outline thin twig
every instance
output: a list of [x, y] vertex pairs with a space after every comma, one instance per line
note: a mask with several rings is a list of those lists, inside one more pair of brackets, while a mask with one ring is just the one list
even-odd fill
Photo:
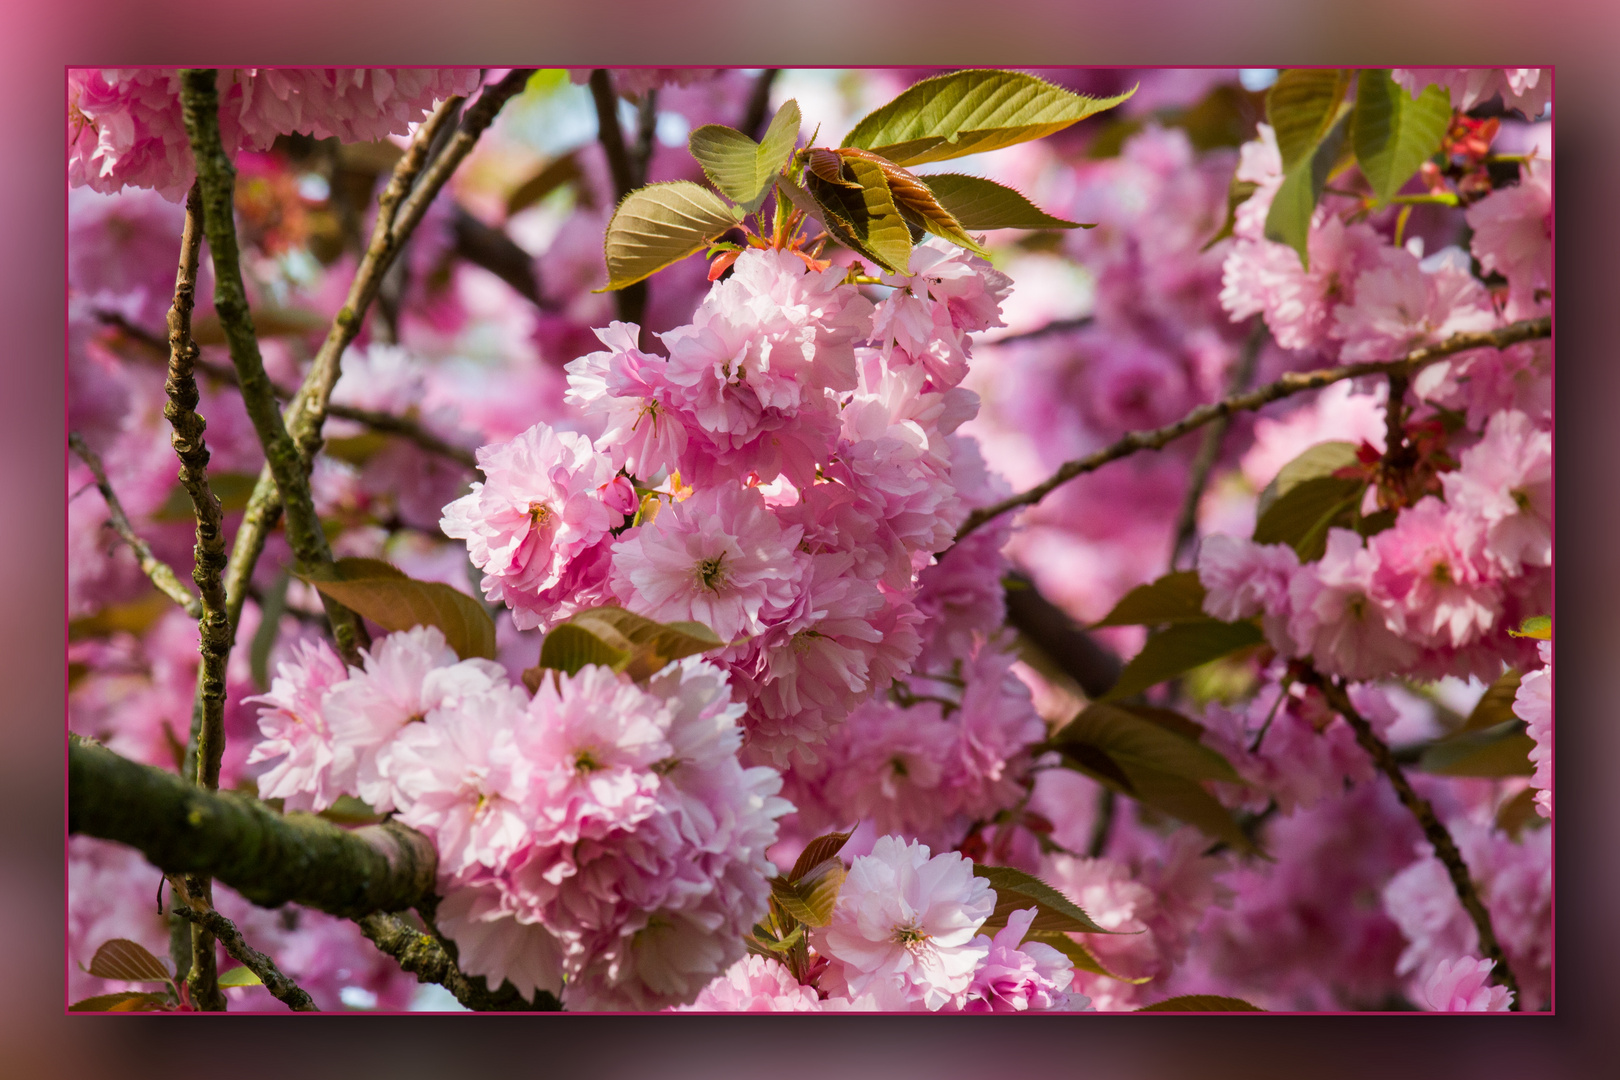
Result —
[[1463, 351], [1488, 347], [1502, 349], [1524, 341], [1551, 337], [1551, 318], [1521, 321], [1489, 332], [1461, 333], [1437, 344], [1420, 348], [1397, 360], [1365, 362], [1301, 373], [1290, 373], [1261, 388], [1194, 409], [1177, 422], [1160, 428], [1129, 433], [1114, 443], [1083, 458], [1065, 463], [1047, 480], [1023, 492], [970, 513], [957, 533], [957, 541], [1002, 513], [1035, 504], [1066, 481], [1141, 450], [1159, 449], [1185, 434], [1235, 412], [1253, 411], [1292, 395], [1321, 388], [1343, 380], [1398, 371], [1410, 375], [1429, 364]]
[[[594, 69], [589, 78], [599, 126], [598, 137], [608, 161], [610, 173], [613, 182], [615, 203], [621, 202], [636, 186], [635, 171], [618, 118], [618, 99], [610, 73], [605, 69]], [[614, 292], [619, 321], [640, 325], [644, 317], [648, 292], [648, 283], [644, 280]]]
[[484, 978], [464, 974], [442, 940], [420, 931], [398, 916], [378, 913], [355, 920], [365, 934], [382, 952], [398, 961], [402, 969], [417, 976], [419, 982], [439, 984], [449, 990], [462, 1005], [477, 1011], [558, 1011], [561, 1006], [555, 997], [546, 991], [539, 991], [532, 1000], [524, 997], [508, 980], [492, 992]]
[[746, 108], [739, 124], [739, 130], [756, 141], [762, 138], [769, 120], [769, 103], [772, 86], [780, 69], [768, 68], [760, 72], [754, 81]]
[[1447, 828], [1438, 818], [1429, 802], [1415, 792], [1387, 744], [1382, 741], [1351, 702], [1342, 681], [1328, 680], [1313, 668], [1305, 667], [1300, 676], [1300, 680], [1319, 689], [1331, 707], [1341, 715], [1351, 727], [1357, 741], [1392, 784], [1399, 799], [1418, 822], [1435, 853], [1447, 870], [1460, 903], [1476, 928], [1481, 949], [1494, 963], [1491, 980], [1513, 992], [1512, 1010], [1521, 1008], [1519, 986], [1494, 931], [1490, 914], [1480, 897], [1470, 875], [1468, 867]]
[[987, 346], [998, 346], [1032, 340], [1037, 340], [1042, 338], [1085, 328], [1093, 322], [1093, 316], [1083, 316], [1074, 318], [1054, 320], [1033, 329], [992, 339], [986, 339], [982, 343]]
[[[1215, 419], [1205, 428], [1198, 448], [1190, 465], [1188, 486], [1174, 526], [1169, 570], [1174, 571], [1197, 537], [1197, 516], [1201, 499], [1219, 455], [1224, 437], [1231, 424], [1231, 415]], [[1266, 325], [1262, 319], [1256, 319], [1254, 327], [1241, 352], [1228, 384], [1227, 395], [1232, 396], [1247, 390], [1253, 380], [1259, 355], [1268, 336]]]
[[312, 1012], [320, 1011], [308, 994], [277, 969], [271, 958], [248, 945], [235, 925], [227, 918], [214, 910], [194, 910], [183, 905], [175, 905], [172, 910], [174, 914], [196, 926], [204, 928], [214, 935], [224, 947], [227, 953], [255, 974], [268, 991], [292, 1010]]
[[78, 433], [69, 433], [69, 445], [90, 469], [109, 511], [109, 522], [117, 533], [133, 550], [141, 569], [159, 590], [179, 605], [192, 617], [200, 617], [203, 609], [200, 601], [180, 580], [172, 568], [154, 555], [150, 547], [134, 530], [107, 477], [101, 460]]

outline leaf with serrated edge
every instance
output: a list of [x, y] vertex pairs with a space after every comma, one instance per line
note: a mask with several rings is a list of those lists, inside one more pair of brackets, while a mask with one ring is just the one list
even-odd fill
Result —
[[1091, 746], [1102, 750], [1122, 765], [1138, 764], [1191, 780], [1214, 780], [1235, 783], [1243, 782], [1230, 764], [1219, 752], [1169, 728], [1107, 701], [1097, 701], [1089, 704], [1070, 722], [1052, 736], [1051, 743], [1060, 749], [1071, 743]]
[[493, 660], [496, 654], [495, 625], [480, 601], [444, 583], [416, 581], [384, 561], [372, 559], [348, 558], [338, 560], [333, 567], [305, 568], [297, 575], [320, 591], [392, 633], [418, 626], [435, 626], [443, 633], [449, 645], [461, 659], [480, 658]]
[[1016, 190], [988, 179], [964, 174], [945, 173], [920, 176], [942, 207], [954, 215], [964, 229], [983, 231], [1007, 228], [1024, 230], [1094, 228], [1095, 224], [1076, 223], [1047, 214]]
[[812, 927], [824, 926], [830, 922], [838, 894], [848, 872], [842, 861], [834, 857], [817, 864], [797, 880], [790, 882], [778, 877], [771, 882], [772, 896], [785, 911], [803, 924]]
[[1196, 571], [1181, 571], [1168, 574], [1150, 583], [1136, 587], [1126, 594], [1103, 619], [1093, 624], [1093, 628], [1127, 625], [1146, 625], [1205, 620], [1210, 618], [1203, 610], [1205, 590]]
[[171, 977], [165, 965], [147, 949], [132, 940], [119, 938], [109, 940], [98, 948], [87, 970], [89, 974], [101, 978], [132, 982], [169, 982]]
[[762, 142], [758, 143], [744, 133], [722, 125], [712, 124], [699, 127], [689, 137], [688, 148], [717, 190], [741, 205], [749, 213], [757, 211], [771, 189], [776, 176], [791, 157], [798, 135], [800, 116], [796, 102], [789, 100], [778, 110]]
[[995, 892], [997, 900], [994, 910], [982, 926], [992, 929], [1005, 927], [1011, 914], [1034, 906], [1038, 911], [1030, 926], [1031, 931], [1114, 933], [1099, 925], [1081, 908], [1061, 892], [1037, 877], [1011, 867], [975, 864], [973, 870], [975, 876], [984, 878]]
[[1279, 497], [1258, 517], [1253, 538], [1259, 544], [1283, 543], [1294, 547], [1302, 562], [1310, 562], [1321, 557], [1325, 550], [1327, 532], [1334, 526], [1349, 527], [1366, 489], [1366, 481], [1323, 476], [1301, 481]]
[[736, 225], [743, 215], [742, 208], [729, 205], [713, 192], [691, 181], [675, 181], [650, 185], [628, 193], [618, 206], [605, 234], [604, 249], [610, 282], [596, 293], [624, 288], [706, 248], [709, 242]]
[[1257, 1006], [1237, 998], [1213, 995], [1182, 995], [1139, 1008], [1137, 1012], [1265, 1012]]
[[240, 966], [227, 971], [220, 973], [217, 980], [219, 986], [227, 988], [234, 987], [246, 987], [263, 985], [262, 981], [259, 976], [250, 969], [244, 966]]
[[813, 191], [795, 184], [783, 177], [777, 179], [777, 189], [799, 211], [822, 222], [828, 234], [833, 240], [870, 261], [881, 265], [882, 261], [875, 255], [855, 236], [853, 225], [844, 218], [840, 209], [829, 205]]
[[876, 164], [881, 170], [897, 207], [907, 222], [915, 228], [941, 237], [974, 253], [988, 258], [989, 254], [975, 239], [970, 236], [952, 213], [941, 205], [931, 189], [915, 174], [867, 151], [857, 148], [844, 148], [836, 152], [842, 159], [857, 158]]
[[91, 1012], [114, 1012], [153, 1011], [161, 1009], [169, 1002], [166, 995], [147, 992], [126, 991], [86, 998], [69, 1005], [68, 1011]]
[[858, 122], [841, 145], [868, 149], [903, 167], [992, 150], [1049, 135], [1128, 99], [1136, 90], [1111, 98], [1097, 99], [1078, 95], [1031, 75], [1001, 70], [965, 70], [922, 80]]
[[1035, 941], [1056, 949], [1071, 960], [1076, 970], [1081, 970], [1133, 985], [1140, 985], [1152, 981], [1152, 976], [1132, 978], [1120, 975], [1106, 967], [1085, 945], [1066, 934], [1058, 932], [1031, 932], [1026, 935], [1025, 941]]
[[855, 830], [825, 834], [814, 839], [803, 849], [787, 877], [788, 881], [796, 881], [811, 869], [828, 859], [836, 857]]
[[1340, 106], [1341, 114], [1312, 152], [1287, 171], [1275, 194], [1264, 225], [1264, 238], [1291, 246], [1299, 256], [1303, 268], [1309, 269], [1308, 239], [1312, 217], [1330, 175], [1342, 166], [1341, 151], [1347, 144], [1349, 106]]
[[1174, 623], [1150, 636], [1139, 653], [1125, 667], [1116, 683], [1102, 698], [1110, 701], [1131, 696], [1203, 664], [1241, 649], [1264, 642], [1265, 638], [1258, 626], [1249, 622], [1227, 623], [1212, 619], [1196, 622]]
[[1267, 119], [1275, 134], [1285, 174], [1313, 152], [1333, 124], [1350, 84], [1350, 72], [1330, 69], [1289, 69], [1281, 72], [1266, 96]]
[[1257, 517], [1265, 514], [1276, 500], [1304, 481], [1332, 476], [1335, 471], [1358, 463], [1357, 444], [1344, 441], [1329, 441], [1314, 444], [1283, 465], [1271, 482], [1263, 489], [1258, 499], [1256, 510]]
[[1351, 139], [1357, 161], [1380, 204], [1387, 203], [1440, 147], [1450, 126], [1452, 113], [1449, 91], [1436, 83], [1424, 88], [1416, 98], [1394, 82], [1388, 71], [1362, 70], [1358, 75], [1356, 99], [1351, 127]]
[[872, 258], [888, 270], [903, 273], [908, 269], [912, 244], [910, 231], [894, 200], [881, 167], [870, 161], [854, 158], [843, 158], [842, 164], [847, 173], [860, 186], [855, 189], [828, 183], [813, 173], [806, 174], [807, 185], [818, 203], [832, 211]]

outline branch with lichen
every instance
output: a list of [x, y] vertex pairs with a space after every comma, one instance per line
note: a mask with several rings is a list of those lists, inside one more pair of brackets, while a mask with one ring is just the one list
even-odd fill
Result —
[[1179, 421], [1157, 429], [1130, 432], [1115, 442], [1087, 456], [1062, 464], [1052, 477], [1023, 492], [970, 513], [956, 535], [958, 541], [1000, 514], [1039, 503], [1047, 494], [1072, 479], [1142, 450], [1157, 450], [1188, 433], [1237, 412], [1254, 411], [1284, 398], [1353, 378], [1399, 374], [1408, 377], [1432, 363], [1461, 352], [1482, 348], [1503, 349], [1520, 342], [1551, 337], [1551, 319], [1546, 317], [1517, 322], [1493, 331], [1457, 334], [1437, 344], [1419, 348], [1396, 360], [1364, 362], [1307, 372], [1290, 373], [1265, 386], [1193, 409]]
[[396, 960], [402, 969], [417, 976], [419, 982], [442, 985], [451, 992], [460, 1004], [475, 1011], [558, 1011], [562, 1006], [550, 992], [538, 991], [532, 1000], [523, 996], [509, 981], [504, 981], [498, 989], [491, 992], [484, 977], [467, 975], [460, 970], [451, 943], [417, 929], [400, 917], [386, 914], [372, 914], [356, 920], [361, 929], [380, 951]]
[[381, 911], [399, 911], [426, 901], [434, 887], [437, 858], [433, 843], [422, 834], [394, 821], [347, 830], [317, 815], [298, 812], [283, 815], [246, 794], [203, 790], [175, 773], [131, 761], [92, 741], [72, 736], [69, 748], [68, 809], [70, 833], [97, 837], [133, 847], [167, 875], [206, 874], [226, 884], [257, 905], [275, 907], [292, 902], [350, 919]]
[[1379, 770], [1388, 778], [1401, 802], [1417, 821], [1436, 855], [1445, 867], [1461, 905], [1477, 930], [1480, 948], [1494, 964], [1491, 980], [1513, 992], [1512, 1010], [1521, 1008], [1519, 986], [1494, 931], [1491, 917], [1475, 886], [1466, 863], [1448, 829], [1439, 819], [1430, 803], [1414, 790], [1390, 748], [1373, 730], [1370, 724], [1353, 705], [1342, 681], [1328, 679], [1307, 664], [1296, 664], [1295, 669], [1301, 682], [1318, 689], [1331, 707], [1343, 717], [1351, 728], [1359, 745], [1368, 753]]
[[294, 1011], [320, 1011], [308, 994], [278, 969], [270, 958], [249, 946], [235, 925], [223, 915], [212, 909], [196, 909], [183, 905], [173, 905], [172, 910], [176, 916], [206, 930], [219, 940], [228, 954], [257, 976], [268, 991]]
[[77, 432], [69, 433], [69, 445], [91, 471], [109, 512], [109, 522], [117, 534], [134, 552], [140, 568], [158, 589], [180, 606], [193, 618], [202, 615], [202, 603], [181, 581], [172, 568], [154, 555], [150, 547], [134, 530], [106, 474], [102, 461]]

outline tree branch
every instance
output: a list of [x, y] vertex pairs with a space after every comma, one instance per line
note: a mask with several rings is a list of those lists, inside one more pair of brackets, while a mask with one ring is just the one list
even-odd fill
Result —
[[491, 992], [484, 977], [467, 975], [459, 969], [456, 959], [439, 939], [418, 930], [397, 916], [377, 913], [356, 920], [364, 933], [380, 950], [396, 960], [402, 969], [417, 976], [419, 982], [439, 984], [450, 990], [460, 1004], [477, 1011], [559, 1011], [562, 1005], [547, 991], [539, 991], [533, 1000], [526, 998], [507, 980], [496, 990]]
[[1342, 716], [1353, 730], [1357, 741], [1392, 784], [1400, 800], [1418, 822], [1436, 855], [1445, 866], [1461, 905], [1476, 927], [1480, 948], [1495, 963], [1491, 980], [1513, 992], [1512, 1010], [1519, 1011], [1521, 995], [1518, 984], [1495, 934], [1490, 914], [1471, 879], [1468, 867], [1448, 830], [1438, 818], [1429, 802], [1415, 792], [1389, 747], [1376, 734], [1369, 723], [1353, 706], [1342, 682], [1327, 679], [1309, 665], [1301, 665], [1300, 680], [1320, 690], [1330, 706]]
[[766, 68], [755, 78], [745, 110], [737, 128], [757, 142], [762, 138], [771, 117], [769, 110], [770, 93], [774, 82], [779, 73], [779, 69]]
[[215, 910], [195, 910], [183, 905], [174, 905], [172, 909], [174, 914], [196, 926], [204, 928], [217, 938], [225, 948], [227, 953], [255, 974], [270, 993], [294, 1011], [320, 1011], [308, 994], [293, 981], [278, 970], [271, 959], [248, 945], [234, 924]]
[[1266, 386], [1194, 409], [1179, 421], [1161, 428], [1128, 433], [1119, 440], [1087, 456], [1065, 463], [1047, 480], [1026, 491], [970, 513], [957, 533], [957, 541], [1000, 514], [1035, 504], [1066, 481], [1141, 450], [1157, 449], [1204, 425], [1237, 412], [1258, 410], [1271, 402], [1348, 379], [1399, 372], [1409, 376], [1429, 364], [1460, 352], [1487, 347], [1502, 349], [1524, 341], [1551, 337], [1551, 318], [1521, 321], [1489, 332], [1457, 334], [1443, 342], [1420, 348], [1397, 360], [1365, 362], [1301, 373], [1290, 373]]
[[[618, 99], [610, 73], [605, 68], [591, 71], [589, 81], [599, 125], [599, 140], [607, 158], [615, 192], [615, 203], [621, 202], [636, 186], [635, 173], [618, 118]], [[618, 316], [621, 321], [640, 325], [644, 318], [648, 291], [647, 281], [643, 280], [619, 290], [614, 293]]]
[[172, 568], [154, 555], [149, 545], [136, 533], [107, 477], [101, 460], [77, 432], [69, 433], [69, 445], [90, 469], [109, 511], [109, 521], [116, 532], [134, 551], [140, 568], [159, 590], [179, 605], [192, 617], [200, 617], [203, 609], [200, 601], [180, 580]]
[[312, 813], [277, 814], [265, 804], [237, 792], [206, 792], [174, 773], [130, 761], [91, 741], [71, 736], [69, 750], [69, 831], [133, 846], [166, 875], [202, 873], [224, 882], [253, 902], [271, 908], [293, 901], [347, 919], [381, 911], [397, 911], [422, 902], [435, 887], [436, 851], [426, 836], [393, 821], [348, 831]]

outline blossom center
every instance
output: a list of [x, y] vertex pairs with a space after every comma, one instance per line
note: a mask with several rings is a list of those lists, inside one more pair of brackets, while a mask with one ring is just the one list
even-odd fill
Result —
[[728, 582], [730, 574], [725, 565], [725, 552], [708, 559], [700, 560], [695, 569], [695, 574], [701, 586], [712, 592], [719, 592]]
[[893, 931], [895, 943], [899, 944], [910, 951], [916, 951], [930, 940], [930, 935], [916, 925], [914, 921], [909, 923], [895, 926]]
[[528, 508], [528, 514], [533, 528], [538, 529], [543, 528], [554, 515], [548, 504], [538, 501], [532, 501]]
[[603, 770], [606, 766], [597, 759], [592, 750], [586, 749], [577, 752], [574, 758], [574, 768], [577, 774], [585, 774]]

